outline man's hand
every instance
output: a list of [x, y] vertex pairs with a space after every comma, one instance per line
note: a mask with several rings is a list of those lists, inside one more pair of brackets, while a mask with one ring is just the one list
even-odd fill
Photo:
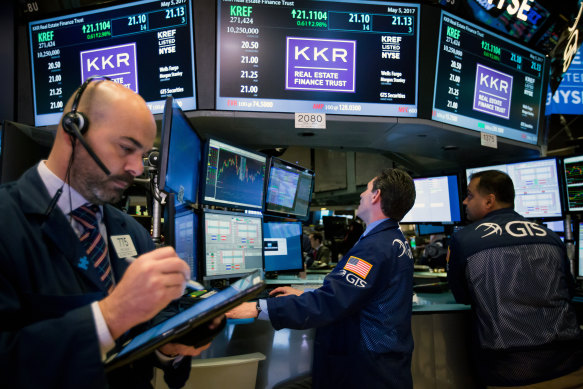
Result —
[[[157, 349], [165, 355], [172, 357], [180, 355], [189, 356], [198, 356], [203, 351], [210, 347], [211, 343], [209, 343], [203, 346], [197, 348], [177, 343], [168, 343]], [[210, 330], [216, 329], [221, 323], [225, 315], [222, 315], [212, 320], [214, 321], [208, 326]]]
[[190, 270], [186, 262], [179, 258], [172, 247], [164, 247], [138, 257], [128, 268], [120, 281], [109, 296], [99, 302], [99, 306], [113, 338], [116, 339], [133, 326], [151, 319], [173, 300], [178, 298], [184, 293], [185, 280], [189, 278]]
[[168, 343], [164, 345], [158, 349], [161, 353], [169, 357], [177, 357], [178, 355], [189, 356], [199, 356], [202, 352], [210, 347], [211, 343], [210, 342], [202, 347], [196, 348], [194, 347], [176, 343]]
[[258, 312], [256, 308], [256, 302], [245, 302], [227, 312], [225, 315], [227, 318], [236, 319], [242, 319], [255, 318], [258, 316]]
[[285, 286], [287, 287], [278, 287], [269, 292], [270, 296], [280, 297], [292, 295], [296, 295], [298, 296], [304, 293], [302, 290], [294, 289], [296, 288], [289, 287]]

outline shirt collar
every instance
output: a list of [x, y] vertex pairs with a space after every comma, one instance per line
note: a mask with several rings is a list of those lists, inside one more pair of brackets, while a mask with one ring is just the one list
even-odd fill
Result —
[[362, 236], [363, 237], [365, 236], [377, 226], [383, 222], [389, 219], [390, 218], [384, 218], [375, 221], [367, 225], [367, 226]]
[[[63, 189], [62, 193], [57, 203], [57, 205], [66, 216], [73, 210], [89, 202], [81, 195], [81, 194], [67, 184], [51, 171], [46, 165], [46, 161], [44, 160], [37, 165], [37, 170], [48, 192], [51, 197], [55, 196], [58, 189], [62, 187]], [[103, 213], [103, 206], [99, 205], [101, 215]]]

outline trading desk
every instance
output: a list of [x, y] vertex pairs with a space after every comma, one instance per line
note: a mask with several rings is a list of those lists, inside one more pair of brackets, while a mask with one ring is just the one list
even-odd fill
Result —
[[[456, 303], [450, 291], [441, 293], [418, 293], [413, 296], [413, 308], [412, 327], [415, 344], [412, 365], [414, 388], [471, 388], [478, 387], [471, 373], [470, 356], [468, 349], [471, 322], [469, 306]], [[297, 330], [283, 329], [275, 332], [269, 321], [256, 320], [248, 324], [238, 324], [228, 323], [224, 331], [215, 338], [210, 348], [201, 354], [201, 358], [212, 358], [260, 352], [266, 356], [266, 360], [259, 362], [256, 388], [271, 388], [279, 382], [310, 374], [315, 330]], [[273, 280], [265, 280], [270, 285], [291, 285], [301, 288], [307, 285], [321, 284], [325, 275], [321, 274], [307, 274], [306, 278], [302, 279], [286, 276]]]

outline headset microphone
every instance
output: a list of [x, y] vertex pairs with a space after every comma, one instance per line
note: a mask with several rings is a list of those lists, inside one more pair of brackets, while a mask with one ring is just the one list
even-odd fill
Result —
[[111, 173], [109, 170], [96, 154], [84, 138], [83, 134], [86, 133], [89, 127], [89, 121], [85, 114], [77, 111], [81, 97], [89, 83], [97, 79], [101, 79], [112, 80], [108, 77], [104, 76], [92, 76], [85, 81], [78, 90], [76, 95], [73, 101], [71, 111], [65, 114], [62, 120], [62, 124], [64, 131], [72, 137], [72, 139], [77, 139], [86, 150], [91, 157], [105, 174], [109, 176]]

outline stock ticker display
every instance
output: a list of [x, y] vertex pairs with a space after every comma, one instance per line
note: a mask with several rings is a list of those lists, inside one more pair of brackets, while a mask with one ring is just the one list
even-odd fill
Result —
[[568, 203], [568, 211], [583, 211], [583, 156], [576, 156], [574, 157], [567, 157], [563, 159], [565, 178], [566, 188]]
[[446, 12], [442, 12], [439, 45], [437, 53], [437, 68], [434, 89], [434, 99], [432, 119], [466, 128], [532, 144], [537, 143], [543, 80], [544, 56], [527, 48], [495, 35], [473, 24], [462, 20]]
[[216, 109], [227, 110], [280, 112], [315, 112], [358, 115], [401, 116], [417, 117], [417, 103], [419, 5], [414, 4], [364, 1], [299, 0], [291, 1], [218, 0], [217, 29], [217, 86]]
[[28, 23], [29, 31], [35, 119], [35, 125], [51, 125], [58, 122], [67, 99], [84, 80], [91, 76], [106, 76], [140, 94], [147, 102], [150, 109], [154, 114], [163, 112], [165, 96], [173, 95], [184, 110], [196, 109], [195, 76], [191, 5], [189, 0], [145, 0]]

